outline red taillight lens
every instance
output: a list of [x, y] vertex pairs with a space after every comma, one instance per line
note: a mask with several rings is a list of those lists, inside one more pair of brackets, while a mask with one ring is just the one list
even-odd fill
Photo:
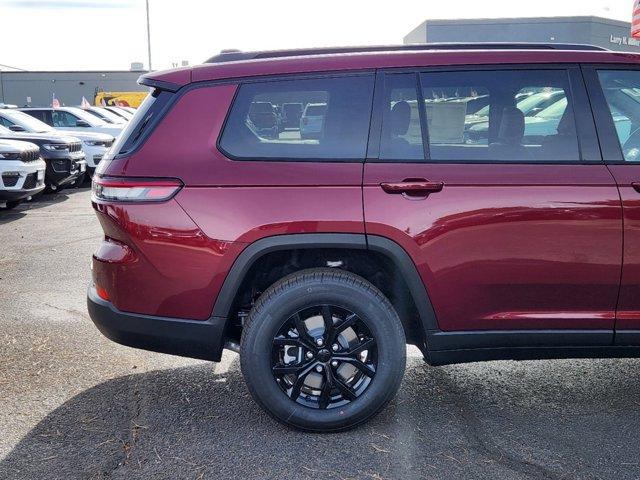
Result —
[[95, 175], [92, 184], [92, 195], [94, 200], [128, 202], [159, 202], [168, 200], [174, 196], [183, 186], [182, 182], [176, 179], [163, 179], [100, 177]]

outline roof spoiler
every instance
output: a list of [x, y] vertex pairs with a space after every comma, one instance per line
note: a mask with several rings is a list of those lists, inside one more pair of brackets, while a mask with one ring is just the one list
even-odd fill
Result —
[[140, 85], [146, 86], [154, 89], [158, 89], [171, 92], [176, 92], [181, 86], [174, 83], [161, 80], [154, 78], [148, 77], [147, 74], [140, 77], [137, 82]]
[[208, 59], [203, 63], [220, 63], [247, 60], [273, 58], [351, 53], [386, 52], [411, 51], [415, 52], [437, 50], [569, 50], [592, 51], [608, 51], [604, 47], [582, 44], [558, 43], [513, 43], [489, 42], [487, 43], [436, 43], [380, 46], [338, 47], [281, 50], [246, 52], [235, 49], [224, 50]]

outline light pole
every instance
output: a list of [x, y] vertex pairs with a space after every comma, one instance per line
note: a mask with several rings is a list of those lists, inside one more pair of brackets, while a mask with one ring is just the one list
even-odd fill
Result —
[[150, 31], [149, 9], [149, 0], [146, 0], [146, 13], [147, 31], [147, 35], [148, 57], [148, 68], [150, 72], [152, 69], [151, 48]]

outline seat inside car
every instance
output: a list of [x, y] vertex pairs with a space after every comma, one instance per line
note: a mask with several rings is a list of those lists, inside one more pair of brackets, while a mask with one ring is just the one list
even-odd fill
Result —
[[392, 106], [390, 114], [390, 123], [388, 133], [391, 137], [390, 141], [391, 147], [396, 154], [409, 154], [412, 149], [409, 142], [404, 137], [408, 132], [411, 120], [411, 107], [407, 101], [398, 101]]
[[542, 143], [542, 147], [547, 155], [552, 155], [559, 160], [571, 160], [577, 158], [578, 153], [575, 144], [573, 140], [576, 136], [574, 124], [575, 124], [573, 114], [570, 108], [567, 108], [563, 114], [557, 126], [557, 133], [553, 135], [549, 135], [545, 137]]
[[508, 157], [514, 160], [532, 157], [529, 151], [523, 144], [525, 129], [525, 117], [522, 111], [513, 105], [503, 108], [497, 140], [489, 145], [493, 155], [499, 158], [504, 159]]

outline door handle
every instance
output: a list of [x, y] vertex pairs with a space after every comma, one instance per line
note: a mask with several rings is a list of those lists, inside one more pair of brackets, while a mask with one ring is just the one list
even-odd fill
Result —
[[638, 192], [640, 192], [640, 182], [631, 182], [631, 186]]
[[444, 186], [444, 182], [430, 181], [423, 179], [408, 179], [401, 182], [387, 182], [379, 184], [386, 193], [393, 194], [404, 194], [410, 196], [425, 196], [431, 193], [440, 192]]

